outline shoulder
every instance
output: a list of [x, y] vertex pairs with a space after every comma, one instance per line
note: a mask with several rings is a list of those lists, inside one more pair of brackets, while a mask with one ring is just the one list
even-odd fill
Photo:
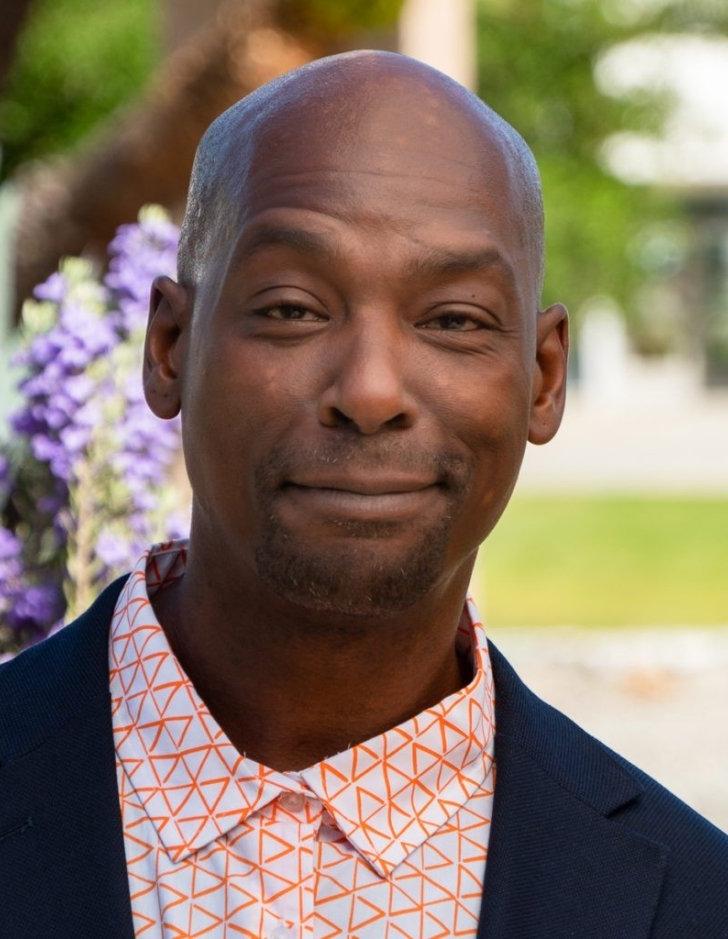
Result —
[[603, 747], [642, 787], [642, 794], [615, 814], [613, 821], [668, 847], [669, 852], [664, 885], [655, 923], [656, 934], [661, 934], [658, 927], [666, 929], [668, 924], [680, 923], [684, 935], [699, 935], [728, 937], [728, 835], [710, 822], [649, 775], [623, 757]]
[[[604, 814], [612, 820], [670, 847], [674, 863], [710, 863], [711, 857], [723, 865], [724, 886], [728, 874], [728, 834], [714, 825], [643, 770], [590, 734], [569, 717], [534, 695], [537, 708], [548, 714], [546, 721], [551, 728], [552, 738], [561, 751], [561, 760], [566, 746], [572, 753], [579, 748], [585, 753], [597, 753], [605, 758], [601, 763], [601, 773], [609, 762], [615, 770], [625, 774], [634, 783], [635, 794]], [[595, 773], [599, 765], [596, 761], [581, 764], [582, 771], [589, 770]], [[725, 896], [728, 902], [728, 888]]]
[[[573, 720], [533, 694], [537, 707], [548, 713], [547, 720], [552, 729], [553, 738], [563, 747], [565, 743], [573, 752], [577, 740], [585, 753], [599, 751], [614, 767], [628, 776], [635, 784], [636, 795], [606, 814], [615, 822], [626, 825], [652, 839], [670, 847], [674, 863], [709, 863], [712, 857], [723, 865], [724, 886], [728, 874], [728, 835], [701, 815], [643, 770], [590, 734]], [[595, 772], [598, 766], [594, 762], [591, 767]]]
[[[608, 842], [620, 834], [652, 847], [664, 861], [664, 879], [655, 917], [655, 936], [683, 935], [728, 938], [728, 836], [637, 766], [602, 743], [561, 712], [539, 698], [520, 679], [510, 665], [490, 643], [496, 690], [496, 803], [498, 799], [498, 780], [504, 778], [499, 761], [498, 738], [502, 738], [500, 753], [506, 761], [514, 748], [544, 775], [524, 774], [529, 787], [523, 787], [513, 814], [529, 814], [523, 800], [544, 777], [609, 823], [590, 830], [593, 836], [606, 839], [601, 847], [597, 842], [590, 847], [594, 857], [599, 857]], [[588, 827], [583, 813], [563, 814], [561, 824], [574, 826], [574, 838], [584, 837]], [[554, 797], [551, 807], [552, 813], [574, 803]], [[540, 824], [538, 813], [533, 814], [533, 824]]]
[[570, 738], [572, 748], [578, 739], [585, 750], [599, 749], [614, 767], [627, 775], [635, 783], [636, 795], [605, 814], [611, 823], [665, 849], [665, 875], [653, 927], [655, 936], [684, 935], [728, 939], [728, 835], [705, 818], [640, 768], [593, 737], [568, 717], [544, 702], [539, 703], [552, 712], [550, 720], [559, 725], [563, 738]]
[[85, 613], [50, 637], [25, 650], [0, 666], [0, 764], [34, 747], [88, 701], [93, 699], [91, 692], [108, 681], [108, 630], [117, 600], [127, 576], [123, 575], [107, 587]]

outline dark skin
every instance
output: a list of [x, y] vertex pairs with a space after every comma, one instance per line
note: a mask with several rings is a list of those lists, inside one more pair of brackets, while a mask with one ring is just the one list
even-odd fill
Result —
[[240, 751], [276, 770], [300, 769], [393, 727], [462, 687], [470, 679], [470, 665], [456, 654], [455, 636], [478, 547], [497, 522], [513, 490], [527, 440], [540, 445], [554, 436], [563, 415], [568, 322], [562, 305], [537, 310], [537, 259], [528, 251], [515, 157], [492, 127], [436, 73], [402, 57], [372, 55], [321, 66], [321, 94], [307, 94], [305, 105], [275, 107], [255, 133], [230, 201], [235, 210], [234, 236], [216, 247], [196, 284], [158, 278], [153, 287], [145, 359], [145, 388], [150, 407], [163, 419], [182, 411], [185, 456], [194, 496], [188, 567], [183, 578], [153, 598], [154, 608], [181, 663], [216, 720]]

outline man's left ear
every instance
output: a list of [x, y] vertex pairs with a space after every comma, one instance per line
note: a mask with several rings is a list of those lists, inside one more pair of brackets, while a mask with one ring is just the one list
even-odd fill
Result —
[[561, 304], [554, 304], [538, 314], [537, 323], [536, 369], [534, 373], [528, 439], [532, 444], [544, 444], [551, 440], [558, 430], [563, 416], [565, 401], [569, 339], [568, 316], [566, 308]]
[[149, 314], [144, 350], [143, 379], [145, 398], [154, 414], [163, 419], [171, 419], [179, 413], [181, 405], [181, 387], [185, 348], [188, 340], [191, 305], [188, 291], [169, 277], [161, 276], [155, 279], [151, 287]]

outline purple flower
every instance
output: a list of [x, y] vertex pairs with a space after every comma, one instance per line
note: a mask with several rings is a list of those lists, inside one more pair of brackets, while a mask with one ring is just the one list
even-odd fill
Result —
[[49, 301], [56, 303], [60, 303], [64, 296], [67, 288], [67, 285], [63, 276], [60, 272], [55, 272], [50, 275], [46, 281], [36, 286], [33, 292], [34, 296], [40, 300]]
[[11, 617], [16, 607], [23, 588], [22, 577], [23, 573], [22, 558], [22, 545], [19, 539], [7, 529], [0, 527], [0, 614], [5, 619]]
[[0, 527], [0, 564], [6, 564], [20, 557], [22, 550], [22, 545], [18, 538], [7, 529]]
[[156, 276], [163, 274], [172, 275], [176, 274], [176, 259], [179, 231], [167, 218], [158, 211], [148, 209], [141, 212], [138, 225], [122, 225], [109, 246], [110, 262], [105, 284], [114, 294], [121, 321], [127, 331], [132, 332], [144, 326], [147, 316], [151, 283]]
[[[100, 281], [86, 262], [70, 258], [33, 293], [45, 306], [27, 307], [28, 343], [13, 359], [26, 372], [19, 385], [23, 405], [9, 420], [14, 436], [13, 475], [32, 490], [32, 517], [20, 520], [34, 535], [26, 547], [10, 531], [0, 528], [0, 622], [30, 638], [60, 628], [64, 604], [59, 582], [49, 582], [49, 571], [61, 571], [68, 551], [76, 549], [71, 493], [78, 495], [78, 473], [82, 467], [92, 476], [83, 493], [99, 531], [95, 554], [103, 567], [100, 580], [127, 568], [159, 533], [161, 506], [169, 504], [159, 496], [180, 445], [180, 420], [160, 421], [146, 406], [141, 381], [141, 338], [146, 321], [150, 286], [155, 276], [175, 273], [178, 230], [159, 209], [142, 210], [137, 224], [121, 226], [109, 247], [108, 274]], [[11, 471], [8, 459], [0, 455], [0, 511]], [[182, 537], [188, 524], [176, 517], [165, 536]], [[43, 544], [41, 566], [38, 544]], [[49, 561], [48, 550], [57, 552]]]
[[98, 538], [96, 545], [96, 550], [99, 557], [106, 566], [110, 569], [117, 569], [133, 563], [137, 558], [130, 558], [130, 547], [127, 541], [118, 535], [108, 531], [103, 531]]
[[0, 453], [0, 492], [7, 487], [10, 481], [10, 463], [8, 459], [4, 454]]
[[9, 624], [19, 630], [26, 629], [34, 633], [45, 627], [59, 615], [60, 593], [57, 586], [46, 584], [28, 586], [16, 593], [13, 607], [8, 612], [7, 617]]

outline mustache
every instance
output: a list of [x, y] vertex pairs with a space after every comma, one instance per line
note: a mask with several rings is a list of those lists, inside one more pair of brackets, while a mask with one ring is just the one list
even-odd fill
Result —
[[289, 441], [273, 448], [255, 471], [256, 486], [260, 490], [272, 490], [278, 488], [289, 478], [322, 466], [341, 465], [353, 466], [357, 472], [380, 471], [384, 468], [394, 471], [418, 473], [434, 477], [443, 486], [456, 492], [464, 490], [472, 477], [473, 467], [461, 454], [450, 451], [433, 451], [417, 449], [390, 441], [367, 439], [341, 439], [310, 446], [301, 445]]

